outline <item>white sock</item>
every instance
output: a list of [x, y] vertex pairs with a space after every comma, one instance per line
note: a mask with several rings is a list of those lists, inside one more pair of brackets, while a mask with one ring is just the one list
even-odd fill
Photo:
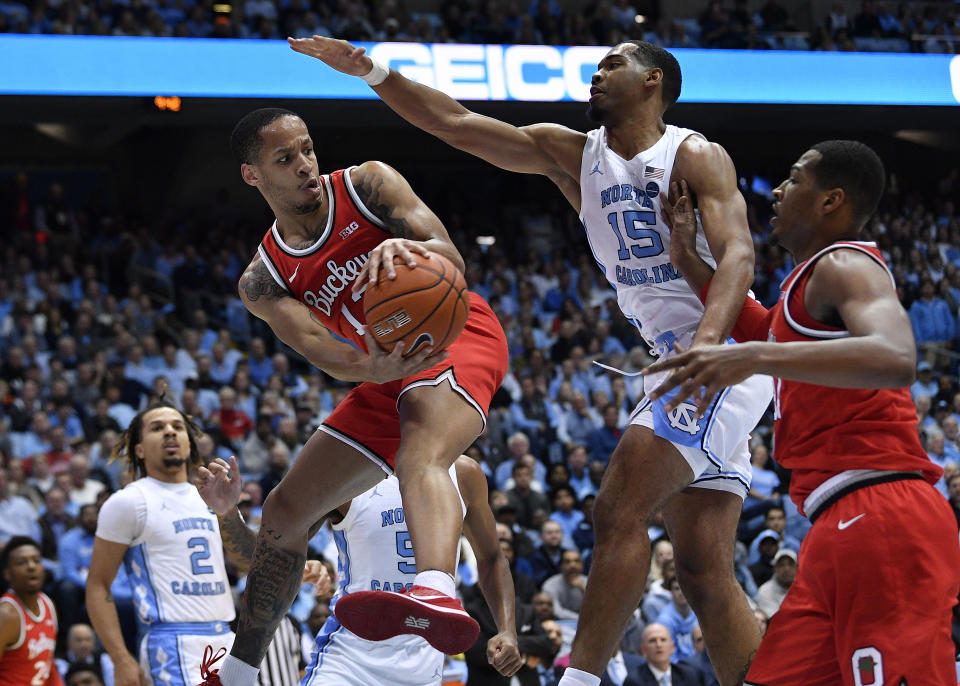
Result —
[[557, 686], [599, 686], [601, 681], [600, 677], [591, 674], [580, 670], [568, 667], [564, 672]]
[[425, 586], [438, 591], [450, 597], [455, 597], [456, 589], [454, 577], [447, 573], [439, 570], [427, 570], [416, 574], [413, 585]]
[[257, 682], [257, 677], [259, 672], [259, 668], [253, 667], [231, 655], [227, 655], [223, 663], [218, 672], [221, 681], [224, 686], [255, 686]]

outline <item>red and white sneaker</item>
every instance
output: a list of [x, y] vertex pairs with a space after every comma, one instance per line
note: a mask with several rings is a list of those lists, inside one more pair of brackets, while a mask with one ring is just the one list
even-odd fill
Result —
[[425, 586], [413, 586], [405, 592], [362, 591], [347, 594], [337, 601], [334, 611], [337, 620], [346, 628], [362, 638], [378, 642], [404, 633], [424, 637], [430, 645], [446, 654], [458, 654], [464, 652], [473, 645], [479, 635], [479, 624], [464, 610], [460, 601]]
[[205, 649], [203, 659], [201, 663], [201, 676], [204, 680], [196, 686], [223, 686], [218, 674], [219, 669], [211, 669], [212, 665], [228, 654], [226, 648], [221, 647], [215, 654], [213, 651], [212, 646], [208, 645]]

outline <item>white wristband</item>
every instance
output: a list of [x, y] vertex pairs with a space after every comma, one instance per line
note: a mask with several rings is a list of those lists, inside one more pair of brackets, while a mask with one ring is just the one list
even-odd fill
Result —
[[366, 75], [360, 76], [369, 86], [377, 86], [383, 83], [389, 75], [390, 69], [371, 57], [372, 69]]

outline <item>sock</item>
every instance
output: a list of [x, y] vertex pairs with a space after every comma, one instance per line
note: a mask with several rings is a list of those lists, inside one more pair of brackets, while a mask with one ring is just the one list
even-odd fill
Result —
[[455, 597], [456, 590], [454, 577], [447, 573], [439, 570], [427, 570], [416, 574], [414, 581], [414, 585], [425, 586], [440, 592], [450, 597]]
[[253, 667], [231, 655], [227, 655], [223, 663], [218, 672], [221, 681], [224, 686], [255, 686], [257, 682], [257, 677], [259, 672], [259, 668]]
[[558, 686], [599, 686], [601, 678], [591, 674], [580, 670], [568, 667], [564, 672]]

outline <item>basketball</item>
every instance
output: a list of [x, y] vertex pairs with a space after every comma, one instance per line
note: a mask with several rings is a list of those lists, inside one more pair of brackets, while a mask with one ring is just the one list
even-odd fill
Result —
[[414, 253], [417, 266], [409, 267], [398, 257], [394, 257], [397, 278], [390, 280], [381, 267], [377, 282], [365, 290], [363, 302], [366, 324], [382, 349], [390, 352], [399, 341], [404, 341], [404, 358], [430, 346], [438, 351], [448, 347], [463, 330], [469, 311], [469, 296], [463, 274], [447, 258], [432, 252], [430, 258]]

